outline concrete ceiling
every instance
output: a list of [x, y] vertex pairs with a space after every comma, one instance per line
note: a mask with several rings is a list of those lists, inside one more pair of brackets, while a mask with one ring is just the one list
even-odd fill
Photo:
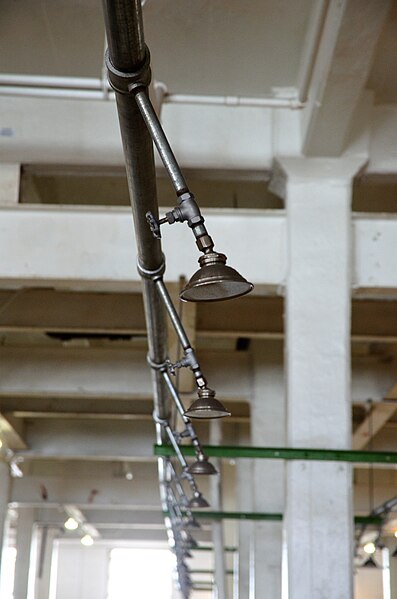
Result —
[[[308, 0], [259, 0], [242, 3], [238, 0], [219, 1], [199, 0], [149, 0], [144, 6], [145, 34], [153, 57], [153, 68], [156, 78], [165, 82], [171, 91], [184, 93], [257, 96], [271, 94], [272, 88], [296, 86], [300, 62], [314, 0]], [[2, 58], [1, 72], [61, 76], [101, 77], [104, 44], [104, 32], [102, 10], [99, 0], [47, 0], [11, 3], [1, 0], [0, 7], [2, 17], [0, 27], [0, 51]]]
[[[172, 93], [256, 96], [269, 96], [276, 87], [298, 87], [299, 70], [315, 4], [315, 0], [253, 0], [246, 2], [235, 0], [148, 0], [144, 7], [145, 35], [151, 50], [155, 78], [164, 82]], [[101, 3], [97, 0], [29, 0], [23, 3], [0, 0], [0, 38], [1, 72], [6, 73], [85, 77], [101, 77], [104, 45], [104, 30]], [[397, 2], [393, 0], [391, 13], [379, 40], [367, 86], [374, 91], [376, 103], [393, 103], [397, 101], [397, 83], [394, 74], [397, 68], [397, 40], [394, 34], [397, 22]]]

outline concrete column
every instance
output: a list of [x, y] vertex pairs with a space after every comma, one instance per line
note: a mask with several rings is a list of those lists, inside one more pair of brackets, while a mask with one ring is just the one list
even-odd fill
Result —
[[[352, 178], [362, 164], [360, 159], [292, 159], [281, 160], [281, 166], [287, 177], [285, 182], [287, 219], [288, 267], [286, 286], [286, 302], [285, 361], [287, 380], [287, 433], [289, 446], [345, 449], [351, 446], [350, 337], [350, 302], [352, 247], [350, 213]], [[286, 505], [284, 523], [286, 546], [284, 551], [288, 581], [282, 592], [290, 599], [350, 599], [353, 591], [352, 541], [353, 537], [352, 490], [351, 466], [343, 463], [291, 461], [286, 464]]]
[[58, 528], [53, 528], [43, 527], [40, 531], [39, 538], [39, 542], [37, 554], [38, 558], [37, 563], [35, 583], [35, 599], [49, 599], [51, 577], [53, 558], [53, 553], [54, 541], [59, 532]]
[[12, 206], [18, 203], [19, 199], [20, 183], [20, 164], [4, 164], [4, 163], [0, 165], [0, 205], [8, 206]]
[[[285, 409], [283, 359], [283, 342], [255, 341], [252, 345], [253, 367], [253, 388], [251, 406], [251, 442], [253, 446], [285, 446]], [[252, 578], [255, 598], [280, 599], [281, 591], [282, 523], [259, 521], [254, 523], [253, 536], [254, 573]], [[284, 513], [284, 464], [279, 460], [253, 460], [253, 507], [255, 512], [276, 513]]]
[[[223, 521], [214, 521], [212, 524], [212, 537], [214, 549], [214, 564], [216, 592], [216, 599], [228, 599], [224, 546]], [[221, 477], [213, 476], [210, 481], [211, 489], [211, 501], [212, 509], [218, 511], [222, 511]], [[214, 420], [210, 422], [210, 445], [222, 445], [222, 426], [220, 420]], [[212, 459], [212, 463], [221, 475], [222, 464], [220, 459]]]
[[[253, 548], [252, 544], [253, 524], [249, 521], [240, 521], [238, 527], [238, 581], [233, 587], [239, 591], [235, 599], [253, 599], [253, 587], [251, 583], [253, 570]], [[247, 459], [239, 459], [236, 463], [237, 501], [239, 511], [253, 512], [252, 484], [252, 461]]]
[[[6, 542], [6, 526], [8, 510], [8, 506], [10, 494], [10, 484], [11, 480], [10, 476], [9, 467], [5, 462], [0, 461], [0, 567], [1, 567], [1, 563], [3, 551], [3, 547], [5, 546]], [[0, 570], [0, 577], [1, 575], [1, 569]]]
[[14, 599], [27, 599], [29, 582], [30, 559], [32, 542], [32, 538], [34, 519], [34, 509], [30, 508], [19, 508], [18, 512], [18, 516], [16, 540], [16, 546], [17, 552], [15, 568], [14, 591]]
[[[390, 595], [389, 599], [397, 599], [397, 556], [393, 557], [393, 553], [397, 550], [397, 539], [393, 537], [392, 539], [388, 539], [386, 545], [389, 553], [388, 557], [389, 567], [389, 581]], [[383, 597], [387, 597], [386, 592]]]

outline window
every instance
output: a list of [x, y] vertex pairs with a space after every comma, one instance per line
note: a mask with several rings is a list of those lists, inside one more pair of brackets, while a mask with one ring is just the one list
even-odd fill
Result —
[[172, 599], [172, 578], [175, 561], [173, 554], [167, 549], [138, 548], [130, 549], [117, 548], [112, 550], [110, 556], [108, 591], [107, 599], [135, 599], [140, 596], [146, 599]]

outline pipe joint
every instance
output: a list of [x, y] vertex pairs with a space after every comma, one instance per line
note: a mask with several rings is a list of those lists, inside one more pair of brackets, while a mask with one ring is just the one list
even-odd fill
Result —
[[167, 360], [163, 362], [156, 362], [151, 358], [149, 354], [147, 354], [147, 362], [150, 367], [154, 370], [158, 371], [163, 372], [167, 371], [169, 366], [169, 360]]
[[160, 418], [156, 412], [155, 410], [152, 415], [154, 422], [159, 425], [165, 428], [169, 427], [169, 420], [167, 419]]
[[165, 271], [165, 258], [163, 254], [162, 261], [158, 268], [153, 270], [147, 269], [141, 265], [138, 258], [137, 265], [137, 269], [139, 274], [142, 278], [149, 279], [155, 281], [161, 278]]
[[192, 348], [188, 348], [185, 350], [185, 354], [183, 358], [174, 363], [167, 361], [168, 370], [170, 374], [175, 375], [177, 369], [185, 367], [190, 368], [193, 372], [199, 370], [200, 367], [195, 354], [194, 350]]
[[145, 44], [145, 59], [139, 70], [133, 73], [126, 73], [115, 68], [110, 59], [109, 49], [106, 50], [105, 55], [105, 63], [107, 68], [109, 84], [116, 92], [123, 94], [130, 94], [134, 92], [138, 89], [145, 88], [149, 86], [151, 80], [150, 57], [150, 53], [148, 48]]

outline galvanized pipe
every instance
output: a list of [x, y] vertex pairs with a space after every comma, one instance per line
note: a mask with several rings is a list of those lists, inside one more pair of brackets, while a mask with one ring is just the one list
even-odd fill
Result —
[[[168, 398], [168, 390], [173, 397], [173, 387], [164, 375], [164, 366], [167, 360], [167, 345], [164, 300], [167, 292], [158, 293], [157, 280], [162, 277], [165, 267], [160, 240], [154, 237], [146, 220], [146, 215], [149, 211], [158, 221], [158, 208], [152, 136], [169, 171], [178, 194], [187, 190], [186, 184], [149, 100], [147, 87], [150, 81], [149, 56], [144, 41], [141, 0], [103, 0], [106, 30], [109, 48], [106, 59], [110, 82], [115, 92], [125, 159], [129, 191], [133, 213], [138, 255], [138, 270], [143, 280], [143, 294], [149, 351], [148, 358], [152, 372], [154, 396], [154, 414], [158, 443], [164, 443], [168, 437], [184, 471], [187, 472], [187, 463], [169, 424], [170, 409]], [[178, 556], [178, 535], [172, 520], [166, 522], [169, 541], [175, 545], [180, 586], [183, 596], [188, 598], [191, 584], [183, 557]], [[158, 462], [161, 501], [163, 510], [170, 509], [167, 475], [167, 458], [161, 457]], [[193, 476], [187, 476], [188, 481], [194, 493], [198, 492]], [[196, 450], [202, 451], [195, 433], [191, 438]], [[187, 500], [184, 492], [180, 500]], [[178, 326], [184, 332], [180, 321]]]
[[192, 442], [196, 455], [202, 455], [203, 451], [201, 445], [194, 428], [190, 420], [184, 413], [185, 409], [177, 391], [171, 380], [169, 373], [167, 371], [163, 371], [162, 374], [171, 395], [176, 405], [176, 407], [186, 427]]
[[[160, 270], [163, 264], [163, 258], [160, 240], [154, 238], [147, 224], [145, 215], [148, 210], [158, 215], [155, 169], [153, 147], [151, 137], [133, 96], [116, 91], [116, 99], [126, 165], [126, 170], [133, 215], [138, 254], [138, 261], [141, 273]], [[143, 30], [141, 4], [140, 0], [103, 0], [106, 30], [109, 48], [109, 58], [114, 68], [121, 72], [132, 73], [138, 71], [145, 58], [145, 48]], [[150, 277], [143, 277], [143, 296], [148, 337], [149, 355], [152, 361], [158, 363], [164, 362], [167, 357], [166, 323], [164, 310], [153, 281]], [[169, 412], [166, 387], [160, 372], [152, 371], [155, 412], [160, 419], [168, 418]], [[157, 425], [157, 436], [160, 441], [165, 439], [165, 432]]]
[[164, 132], [162, 126], [150, 101], [147, 95], [144, 91], [140, 91], [135, 94], [135, 99], [139, 109], [146, 124], [151, 133], [152, 138], [174, 186], [177, 195], [180, 195], [188, 191], [188, 187], [183, 175]]

